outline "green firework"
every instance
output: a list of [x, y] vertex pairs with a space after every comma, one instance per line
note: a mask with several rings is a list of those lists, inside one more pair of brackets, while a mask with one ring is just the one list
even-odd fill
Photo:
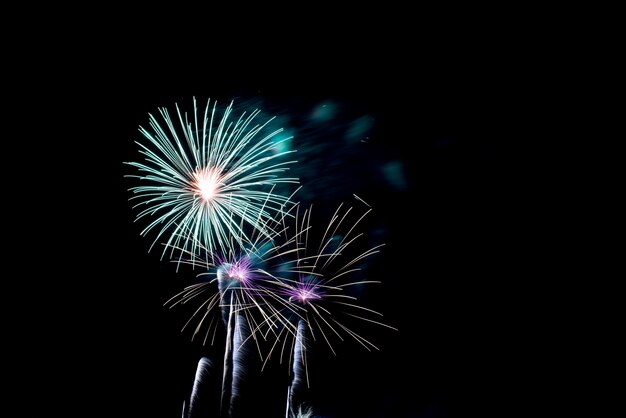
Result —
[[281, 138], [282, 129], [274, 130], [268, 128], [273, 118], [260, 122], [260, 110], [233, 116], [233, 102], [220, 115], [215, 102], [208, 100], [204, 111], [200, 114], [194, 97], [192, 114], [183, 113], [177, 104], [174, 119], [166, 108], [159, 109], [161, 121], [149, 114], [150, 129], [138, 128], [147, 142], [136, 142], [145, 161], [126, 163], [138, 169], [138, 174], [128, 176], [139, 180], [140, 185], [130, 188], [133, 193], [132, 200], [137, 202], [133, 207], [138, 209], [137, 220], [151, 218], [140, 235], [156, 234], [150, 249], [158, 242], [164, 244], [163, 256], [170, 250], [170, 255], [187, 253], [194, 257], [204, 251], [211, 256], [217, 251], [225, 253], [241, 246], [242, 242], [253, 230], [268, 237], [274, 232], [267, 229], [268, 221], [291, 204], [289, 197], [276, 191], [278, 186], [287, 183], [298, 184], [298, 179], [282, 176], [294, 162], [285, 157], [294, 150], [285, 150], [284, 143], [292, 138]]

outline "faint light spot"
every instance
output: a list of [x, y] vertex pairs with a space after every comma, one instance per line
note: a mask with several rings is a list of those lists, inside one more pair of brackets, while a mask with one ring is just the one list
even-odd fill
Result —
[[331, 102], [325, 102], [316, 106], [313, 111], [311, 115], [311, 119], [322, 122], [327, 121], [331, 119], [335, 116], [337, 109], [337, 105]]
[[291, 144], [293, 136], [291, 131], [286, 130], [276, 135], [272, 139], [273, 144], [274, 142], [274, 146], [271, 151], [275, 154], [280, 154], [291, 150]]
[[366, 135], [373, 125], [373, 118], [370, 116], [362, 116], [351, 123], [346, 134], [346, 139], [351, 142], [355, 142], [359, 140], [364, 143], [363, 138], [368, 139], [370, 138]]
[[389, 184], [395, 188], [399, 190], [403, 190], [407, 188], [407, 182], [404, 173], [404, 169], [403, 164], [399, 161], [392, 161], [383, 165], [381, 168], [383, 175]]

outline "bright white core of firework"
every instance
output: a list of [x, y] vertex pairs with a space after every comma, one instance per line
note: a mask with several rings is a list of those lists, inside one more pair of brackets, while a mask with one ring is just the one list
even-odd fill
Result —
[[220, 178], [219, 174], [216, 170], [209, 168], [203, 168], [194, 173], [194, 192], [200, 195], [205, 202], [212, 200], [219, 192], [220, 182]]

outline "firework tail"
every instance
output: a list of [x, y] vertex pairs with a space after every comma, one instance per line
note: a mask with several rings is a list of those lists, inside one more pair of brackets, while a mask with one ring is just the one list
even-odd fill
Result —
[[238, 401], [241, 396], [246, 368], [248, 350], [244, 345], [250, 335], [250, 330], [246, 319], [244, 313], [237, 313], [235, 316], [235, 325], [233, 330], [232, 353], [232, 370], [229, 411], [229, 414], [232, 418], [237, 416]]
[[237, 402], [241, 395], [243, 380], [245, 374], [248, 351], [244, 344], [252, 335], [243, 309], [237, 298], [236, 292], [237, 288], [228, 288], [227, 279], [222, 274], [218, 274], [218, 285], [222, 301], [222, 316], [225, 322], [226, 332], [221, 400], [220, 407], [223, 415], [228, 411], [227, 416], [234, 417], [237, 413]]
[[288, 388], [286, 418], [295, 415], [301, 408], [301, 399], [306, 385], [308, 388], [308, 376], [306, 366], [307, 324], [302, 318], [298, 322], [293, 351], [293, 358], [291, 382]]
[[222, 385], [221, 408], [222, 413], [228, 412], [228, 416], [232, 417], [236, 416], [237, 402], [241, 395], [242, 384], [245, 373], [248, 350], [244, 346], [244, 344], [250, 336], [250, 332], [244, 313], [234, 311], [232, 304], [235, 295], [229, 291], [231, 303], [228, 315], [226, 342], [224, 357], [224, 368]]
[[[187, 413], [187, 418], [195, 418], [201, 416], [196, 413], [198, 403], [201, 398], [201, 386], [206, 380], [209, 373], [209, 369], [212, 365], [210, 361], [207, 357], [203, 357], [199, 360], [196, 372], [194, 383], [191, 394], [189, 402], [189, 409]], [[185, 409], [183, 409], [183, 417], [185, 417]]]
[[223, 303], [225, 294], [222, 292], [222, 315], [227, 317], [226, 326], [226, 342], [225, 346], [223, 370], [221, 403], [220, 410], [222, 414], [227, 411], [230, 404], [232, 377], [232, 358], [233, 354], [232, 345], [232, 338], [234, 322], [232, 316], [232, 303], [235, 295], [230, 290], [230, 304]]

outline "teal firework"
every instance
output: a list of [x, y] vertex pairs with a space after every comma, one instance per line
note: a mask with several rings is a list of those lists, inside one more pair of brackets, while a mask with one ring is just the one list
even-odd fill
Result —
[[284, 148], [291, 138], [283, 136], [282, 129], [270, 129], [273, 117], [263, 121], [259, 110], [233, 115], [233, 102], [221, 113], [215, 103], [208, 100], [203, 112], [193, 99], [193, 114], [183, 113], [177, 104], [173, 118], [166, 108], [159, 109], [161, 119], [149, 114], [149, 128], [138, 128], [146, 141], [137, 143], [145, 161], [126, 163], [138, 169], [138, 174], [128, 176], [138, 179], [139, 185], [132, 187], [134, 206], [138, 211], [137, 220], [148, 220], [140, 235], [156, 234], [150, 249], [157, 243], [164, 244], [163, 256], [170, 250], [171, 258], [176, 254], [191, 254], [193, 258], [203, 252], [211, 257], [217, 252], [225, 253], [238, 249], [253, 231], [268, 238], [275, 233], [267, 228], [268, 220], [273, 219], [291, 203], [286, 188], [291, 184], [298, 184], [298, 179], [283, 176], [293, 162], [287, 155], [295, 151]]

